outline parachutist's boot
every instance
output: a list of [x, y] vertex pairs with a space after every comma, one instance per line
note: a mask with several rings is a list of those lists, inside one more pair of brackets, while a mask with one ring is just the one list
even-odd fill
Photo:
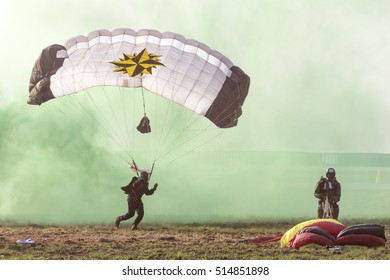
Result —
[[131, 228], [133, 230], [138, 230], [138, 228], [136, 224], [133, 224]]
[[118, 229], [120, 224], [120, 223], [122, 220], [122, 216], [119, 216], [116, 218], [115, 225]]

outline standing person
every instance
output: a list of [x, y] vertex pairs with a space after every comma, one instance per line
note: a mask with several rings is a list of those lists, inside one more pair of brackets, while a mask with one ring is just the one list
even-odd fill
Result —
[[314, 192], [314, 196], [318, 199], [318, 209], [317, 213], [319, 218], [332, 218], [337, 220], [339, 215], [339, 207], [337, 203], [340, 201], [341, 193], [341, 184], [337, 181], [336, 177], [336, 173], [334, 168], [328, 168], [326, 171], [326, 178], [321, 177], [321, 178], [317, 184]]
[[144, 214], [144, 208], [143, 203], [141, 199], [143, 195], [152, 195], [156, 190], [159, 184], [155, 183], [153, 188], [151, 189], [148, 188], [149, 182], [149, 175], [147, 171], [142, 171], [139, 178], [133, 177], [131, 181], [128, 185], [121, 188], [128, 196], [127, 200], [128, 204], [128, 212], [125, 214], [116, 218], [115, 225], [117, 227], [119, 227], [121, 221], [127, 220], [133, 217], [136, 212], [137, 216], [132, 226], [132, 230], [137, 230], [139, 224], [143, 218]]

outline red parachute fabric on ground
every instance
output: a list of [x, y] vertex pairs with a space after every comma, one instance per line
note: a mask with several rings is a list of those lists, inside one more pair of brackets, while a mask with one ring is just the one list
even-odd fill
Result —
[[305, 232], [298, 234], [295, 238], [294, 242], [290, 245], [290, 242], [289, 244], [290, 248], [291, 247], [295, 249], [300, 249], [300, 247], [311, 244], [314, 244], [322, 246], [333, 246], [335, 245], [333, 241], [326, 237], [325, 236], [314, 233], [308, 232]]
[[368, 234], [348, 234], [337, 238], [335, 244], [338, 245], [355, 245], [371, 247], [378, 247], [385, 246], [386, 240], [383, 238], [376, 236]]

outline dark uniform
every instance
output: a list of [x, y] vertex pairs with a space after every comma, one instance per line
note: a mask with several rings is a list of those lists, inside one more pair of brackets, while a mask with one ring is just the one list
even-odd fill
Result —
[[152, 189], [147, 188], [149, 184], [148, 179], [148, 174], [143, 172], [142, 172], [140, 178], [134, 177], [128, 185], [122, 188], [128, 196], [127, 200], [128, 204], [128, 212], [124, 215], [117, 217], [115, 223], [116, 227], [119, 227], [120, 222], [132, 218], [137, 212], [137, 216], [133, 224], [132, 229], [137, 229], [138, 224], [140, 223], [143, 218], [144, 214], [144, 208], [143, 203], [141, 199], [143, 195], [150, 195], [154, 194], [154, 193], [157, 188], [158, 184], [156, 183]]
[[[322, 177], [317, 184], [314, 192], [314, 196], [318, 199], [318, 211], [317, 209], [318, 218], [329, 218], [338, 219], [339, 213], [339, 207], [337, 203], [340, 201], [341, 193], [341, 184], [337, 180], [335, 176], [335, 170], [332, 168], [328, 168], [326, 174], [327, 178]], [[332, 216], [328, 217], [324, 217], [324, 212], [325, 201], [327, 197], [331, 208], [331, 212]]]

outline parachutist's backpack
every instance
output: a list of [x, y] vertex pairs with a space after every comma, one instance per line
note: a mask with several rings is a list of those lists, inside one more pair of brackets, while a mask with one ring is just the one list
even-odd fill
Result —
[[124, 192], [126, 194], [130, 194], [130, 193], [134, 188], [133, 183], [134, 185], [134, 182], [139, 178], [135, 176], [134, 176], [129, 184], [125, 186], [121, 187], [121, 188]]
[[144, 134], [144, 133], [148, 133], [151, 132], [150, 121], [147, 116], [144, 116], [141, 120], [139, 126], [137, 126], [137, 130]]

